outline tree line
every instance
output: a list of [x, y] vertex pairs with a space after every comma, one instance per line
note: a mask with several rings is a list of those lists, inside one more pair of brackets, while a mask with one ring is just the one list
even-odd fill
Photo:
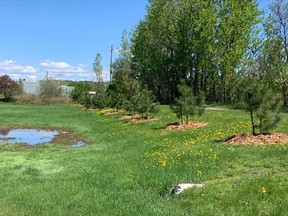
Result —
[[[71, 97], [88, 108], [97, 108], [101, 109], [108, 106], [117, 109], [123, 108], [131, 113], [138, 112], [143, 116], [150, 112], [157, 111], [157, 103], [170, 104], [172, 109], [182, 121], [184, 117], [187, 123], [189, 115], [203, 114], [203, 102], [231, 104], [239, 104], [250, 113], [252, 129], [255, 135], [257, 128], [262, 134], [270, 130], [279, 120], [279, 113], [283, 103], [288, 108], [288, 91], [287, 87], [288, 71], [288, 0], [274, 0], [269, 7], [269, 15], [258, 9], [257, 0], [150, 0], [145, 18], [130, 32], [123, 32], [119, 54], [111, 66], [112, 78], [109, 83], [104, 83], [102, 77], [101, 54], [97, 53], [93, 66], [93, 70], [97, 79], [95, 84], [77, 83]], [[91, 95], [88, 91], [95, 91], [96, 95]]]
[[245, 93], [248, 80], [252, 78], [265, 83], [275, 92], [281, 94], [284, 104], [288, 106], [287, 80], [288, 48], [287, 28], [288, 18], [287, 0], [276, 0], [270, 4], [270, 15], [265, 15], [263, 11], [259, 10], [257, 0], [205, 0], [149, 0], [150, 4], [147, 8], [147, 13], [145, 17], [130, 34], [125, 31], [122, 37], [122, 42], [119, 56], [113, 63], [112, 72], [113, 76], [111, 81], [112, 85], [117, 85], [121, 90], [131, 95], [135, 83], [146, 86], [155, 95], [158, 102], [169, 104], [179, 97], [179, 91], [178, 86], [183, 79], [192, 90], [194, 96], [204, 93], [207, 102], [215, 103], [235, 104], [241, 102]]

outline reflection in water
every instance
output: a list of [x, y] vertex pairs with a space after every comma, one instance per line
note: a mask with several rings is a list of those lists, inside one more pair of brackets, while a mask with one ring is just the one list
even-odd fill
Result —
[[57, 131], [44, 130], [30, 129], [12, 129], [8, 131], [8, 134], [6, 130], [5, 133], [1, 133], [0, 136], [0, 143], [6, 142], [13, 143], [22, 143], [30, 145], [35, 145], [40, 144], [47, 143], [51, 142], [58, 133]]

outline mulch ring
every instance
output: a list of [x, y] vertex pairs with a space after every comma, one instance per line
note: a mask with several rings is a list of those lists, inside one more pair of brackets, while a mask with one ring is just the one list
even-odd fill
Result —
[[206, 122], [188, 122], [188, 124], [185, 123], [181, 124], [177, 122], [177, 123], [168, 124], [167, 126], [162, 129], [169, 131], [174, 130], [182, 130], [196, 128], [203, 127], [209, 124]]
[[268, 145], [283, 144], [288, 143], [288, 136], [287, 134], [279, 133], [275, 133], [271, 134], [261, 134], [257, 135], [249, 134], [245, 134], [235, 135], [223, 141], [227, 144], [242, 145]]
[[159, 120], [159, 118], [134, 118], [132, 119], [127, 123], [131, 124], [135, 124], [145, 122], [147, 122]]
[[141, 116], [137, 114], [132, 114], [134, 115], [123, 115], [118, 118], [120, 120], [127, 120], [136, 118], [140, 118]]
[[107, 116], [111, 115], [115, 115], [121, 112], [117, 111], [119, 112], [115, 111], [110, 111], [112, 112], [107, 112], [103, 114]]

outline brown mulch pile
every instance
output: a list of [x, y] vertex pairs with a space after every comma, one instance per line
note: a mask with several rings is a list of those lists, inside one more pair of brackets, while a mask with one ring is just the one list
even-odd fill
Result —
[[288, 143], [288, 136], [287, 134], [279, 133], [274, 133], [272, 134], [263, 134], [259, 135], [247, 134], [236, 135], [229, 138], [225, 140], [225, 143], [229, 144], [233, 144], [252, 145], [266, 145], [281, 144]]
[[131, 124], [135, 123], [139, 123], [153, 121], [160, 120], [157, 118], [135, 118], [130, 121], [128, 122]]
[[114, 111], [112, 112], [107, 112], [103, 114], [108, 116], [111, 115], [115, 115], [119, 113], [120, 112]]
[[121, 120], [125, 120], [129, 119], [138, 118], [141, 116], [137, 114], [134, 115], [124, 115], [119, 117], [118, 119]]
[[175, 130], [182, 130], [196, 128], [202, 127], [208, 125], [208, 123], [206, 122], [188, 122], [188, 124], [184, 123], [185, 124], [173, 123], [168, 125], [163, 129], [168, 131]]

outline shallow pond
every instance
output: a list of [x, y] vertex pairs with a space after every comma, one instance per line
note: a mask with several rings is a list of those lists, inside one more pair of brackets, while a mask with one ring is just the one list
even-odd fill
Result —
[[52, 141], [59, 132], [57, 131], [48, 130], [32, 129], [11, 129], [9, 130], [1, 130], [0, 133], [0, 143], [8, 142], [11, 143], [21, 143], [29, 145], [34, 145], [48, 143]]
[[75, 143], [71, 146], [74, 147], [80, 147], [88, 145], [83, 141], [79, 141]]

